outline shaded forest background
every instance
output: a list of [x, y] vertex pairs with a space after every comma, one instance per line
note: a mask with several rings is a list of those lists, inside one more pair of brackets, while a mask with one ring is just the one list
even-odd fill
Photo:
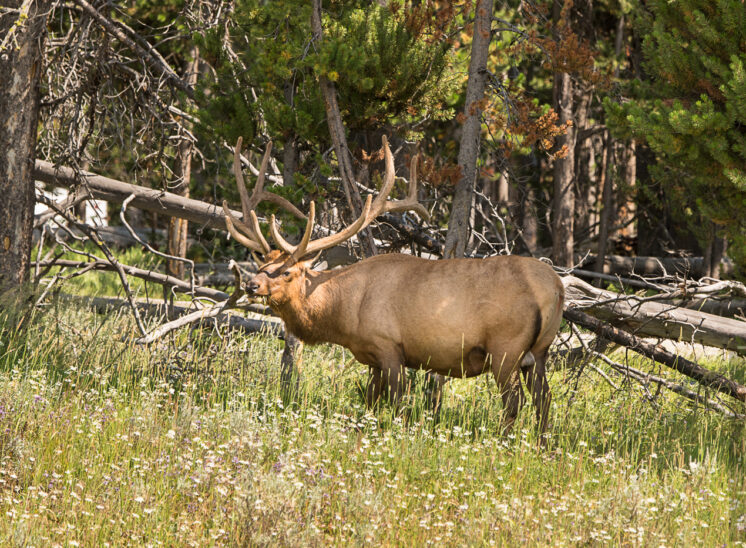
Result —
[[[420, 200], [432, 213], [428, 223], [412, 216], [392, 219], [360, 237], [359, 256], [405, 248], [447, 256], [516, 253], [551, 257], [556, 265], [602, 269], [605, 255], [703, 256], [703, 275], [719, 278], [723, 256], [729, 256], [742, 276], [746, 265], [746, 180], [743, 175], [746, 156], [746, 9], [740, 0], [566, 1], [445, 2], [435, 1], [326, 1], [315, 29], [312, 4], [306, 1], [260, 2], [136, 1], [117, 4], [78, 0], [55, 3], [42, 1], [6, 2], [0, 19], [2, 63], [16, 63], [25, 39], [42, 48], [29, 85], [39, 84], [36, 158], [207, 201], [239, 203], [231, 170], [231, 146], [242, 136], [252, 168], [270, 140], [274, 144], [268, 188], [304, 209], [312, 199], [321, 204], [321, 223], [334, 228], [354, 218], [361, 196], [380, 184], [382, 134], [392, 141], [399, 175], [407, 175], [410, 157], [419, 153]], [[184, 221], [142, 213], [138, 224], [169, 229], [165, 250], [204, 261], [243, 254], [232, 242]], [[329, 89], [337, 97], [344, 144], [340, 150], [329, 113]], [[480, 17], [489, 24], [483, 68], [474, 62]], [[469, 119], [476, 119], [475, 168], [463, 156]], [[259, 211], [279, 214], [289, 235], [299, 232], [300, 222], [264, 203]], [[470, 76], [482, 78], [483, 94], [467, 101]], [[467, 216], [463, 237], [454, 236], [458, 211]], [[173, 263], [169, 273], [184, 276], [182, 263]]]

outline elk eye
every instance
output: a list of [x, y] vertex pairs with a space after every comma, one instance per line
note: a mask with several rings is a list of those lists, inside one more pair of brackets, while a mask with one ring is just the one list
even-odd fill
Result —
[[289, 279], [291, 275], [291, 272], [289, 271], [284, 271], [282, 275], [285, 279]]

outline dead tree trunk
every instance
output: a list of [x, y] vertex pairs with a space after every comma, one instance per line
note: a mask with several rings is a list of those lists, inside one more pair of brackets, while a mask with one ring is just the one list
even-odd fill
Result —
[[[574, 177], [574, 131], [573, 127], [568, 127], [566, 133], [557, 138], [557, 147], [565, 149], [564, 156], [556, 159], [554, 169], [554, 187], [552, 227], [553, 231], [553, 260], [556, 265], [566, 267], [572, 265], [574, 244], [574, 220], [575, 198], [573, 185]], [[573, 86], [569, 73], [555, 75], [555, 105], [559, 115], [558, 124], [562, 125], [572, 120], [573, 100]]]
[[[188, 135], [183, 135], [178, 147], [178, 152], [176, 164], [176, 172], [178, 180], [173, 193], [188, 198], [191, 179], [191, 169], [193, 150], [193, 144]], [[187, 250], [188, 221], [177, 217], [171, 217], [169, 221], [168, 236], [168, 254], [178, 257], [185, 257]], [[185, 75], [185, 81], [190, 87], [194, 88], [196, 84], [199, 64], [199, 50], [197, 46], [193, 46], [190, 53], [190, 58], [186, 64]], [[177, 260], [169, 260], [166, 267], [169, 274], [180, 278], [184, 278], [185, 263]], [[188, 122], [184, 123], [188, 126], [192, 124]]]
[[614, 156], [614, 141], [607, 130], [604, 134], [604, 147], [600, 180], [602, 200], [599, 224], [598, 247], [598, 251], [596, 260], [595, 271], [603, 273], [605, 257], [606, 257], [613, 195], [614, 171], [613, 166], [615, 165]]
[[2, 3], [2, 14], [0, 20], [0, 127], [0, 237], [0, 293], [18, 286], [26, 281], [28, 274], [35, 198], [33, 172], [40, 96], [39, 87], [40, 76], [43, 69], [43, 47], [47, 16], [52, 3], [45, 0], [24, 1], [10, 0]]
[[469, 222], [477, 173], [476, 165], [480, 146], [481, 118], [482, 110], [480, 104], [483, 99], [487, 78], [486, 66], [490, 43], [493, 6], [493, 0], [481, 0], [477, 2], [464, 112], [465, 118], [462, 129], [458, 161], [461, 172], [461, 176], [456, 186], [445, 245], [444, 258], [461, 257], [465, 254], [469, 235]]

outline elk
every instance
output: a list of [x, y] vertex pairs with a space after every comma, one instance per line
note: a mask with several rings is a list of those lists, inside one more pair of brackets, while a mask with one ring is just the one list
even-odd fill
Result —
[[238, 219], [223, 201], [227, 229], [240, 244], [264, 256], [257, 274], [244, 284], [247, 295], [265, 299], [273, 311], [281, 317], [289, 331], [307, 344], [334, 343], [349, 349], [357, 360], [370, 368], [366, 394], [367, 405], [374, 406], [385, 391], [396, 404], [404, 388], [404, 367], [422, 369], [447, 377], [471, 377], [492, 371], [504, 403], [504, 429], [508, 431], [524, 401], [521, 385], [521, 371], [534, 402], [539, 432], [545, 432], [551, 396], [545, 373], [546, 354], [562, 319], [564, 287], [552, 267], [536, 259], [517, 256], [448, 259], [435, 261], [404, 254], [377, 255], [338, 269], [314, 272], [311, 267], [322, 251], [348, 240], [384, 212], [413, 211], [428, 218], [427, 210], [417, 201], [416, 157], [412, 160], [408, 196], [402, 200], [387, 200], [395, 181], [393, 157], [384, 136], [385, 173], [382, 188], [375, 200], [368, 196], [360, 216], [343, 231], [312, 240], [315, 220], [315, 204], [311, 201], [304, 234], [296, 246], [283, 239], [273, 214], [267, 227], [278, 249], [273, 251], [263, 235], [254, 208], [269, 193], [262, 191], [269, 146], [252, 196], [245, 190], [239, 157], [240, 140], [236, 148], [234, 170], [241, 198], [243, 219]]

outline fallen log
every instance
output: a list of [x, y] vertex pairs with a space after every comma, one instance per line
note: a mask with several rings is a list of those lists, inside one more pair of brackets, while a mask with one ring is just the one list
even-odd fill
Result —
[[746, 402], [746, 387], [716, 372], [707, 369], [685, 358], [675, 355], [652, 344], [648, 343], [629, 333], [591, 316], [574, 308], [566, 308], [563, 315], [565, 319], [594, 332], [599, 336], [626, 347], [640, 354], [667, 366], [695, 380], [705, 386], [732, 397], [742, 402]]
[[[119, 265], [126, 274], [140, 279], [173, 288], [176, 293], [189, 294], [195, 297], [205, 297], [218, 302], [227, 300], [230, 296], [226, 292], [199, 285], [193, 286], [187, 281], [151, 270], [143, 269], [120, 263]], [[83, 269], [87, 272], [92, 270], [116, 272], [116, 266], [106, 261], [101, 260], [95, 261], [76, 261], [59, 259], [52, 261], [31, 261], [31, 267], [51, 268], [56, 267]], [[240, 308], [256, 313], [273, 316], [274, 314], [268, 307], [257, 304], [250, 304]], [[249, 265], [254, 263], [237, 263], [243, 268], [244, 264]]]
[[698, 343], [733, 351], [741, 355], [746, 355], [746, 322], [656, 301], [650, 298], [619, 294], [597, 288], [573, 276], [566, 276], [562, 278], [566, 291], [566, 307], [582, 309], [584, 313], [641, 336], [664, 338]]
[[[220, 325], [226, 325], [230, 328], [240, 330], [250, 334], [265, 333], [273, 335], [281, 339], [285, 338], [284, 329], [280, 321], [263, 320], [248, 318], [227, 312], [216, 318], [207, 318], [199, 324], [205, 324], [216, 322]], [[124, 306], [128, 306], [128, 302], [124, 299], [111, 297], [85, 297], [70, 295], [60, 295], [60, 299], [86, 304], [101, 313], [107, 313]], [[137, 300], [135, 304], [141, 312], [145, 314], [166, 317], [166, 309], [168, 305], [162, 301], [158, 302], [145, 302]], [[183, 316], [194, 312], [193, 308], [181, 305], [173, 305], [173, 316]]]
[[[130, 206], [147, 211], [185, 219], [204, 228], [215, 228], [227, 231], [222, 207], [197, 200], [183, 197], [166, 191], [156, 190], [123, 182], [82, 170], [78, 172], [71, 168], [37, 160], [35, 164], [34, 179], [53, 185], [71, 188], [81, 187], [87, 189], [91, 198], [117, 202], [122, 202], [130, 196], [136, 195]], [[231, 210], [236, 217], [242, 218], [242, 213]]]
[[[114, 202], [122, 202], [130, 196], [135, 195], [130, 205], [135, 208], [160, 214], [185, 219], [204, 228], [212, 228], [227, 231], [222, 207], [197, 200], [183, 197], [169, 192], [151, 189], [120, 181], [86, 171], [77, 171], [68, 167], [55, 165], [47, 161], [36, 160], [34, 174], [36, 180], [52, 185], [71, 189], [81, 187], [87, 190], [90, 198], [99, 199]], [[403, 218], [387, 213], [382, 216], [382, 220], [394, 227], [401, 234], [411, 238], [417, 243], [428, 249], [437, 253], [442, 253], [442, 243], [425, 231], [408, 223]], [[285, 200], [278, 195], [269, 194], [271, 200]], [[242, 213], [231, 209], [234, 216], [242, 220]], [[303, 214], [290, 204], [296, 212], [296, 216]]]
[[726, 298], [721, 298], [717, 299], [711, 298], [698, 298], [691, 300], [687, 300], [675, 299], [669, 302], [673, 305], [714, 315], [733, 318], [737, 316], [746, 318], [746, 299]]

